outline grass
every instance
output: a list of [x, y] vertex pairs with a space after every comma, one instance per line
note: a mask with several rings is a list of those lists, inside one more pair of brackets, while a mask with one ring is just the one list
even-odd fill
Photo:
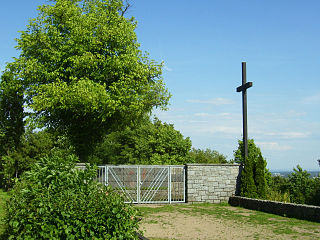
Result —
[[3, 219], [5, 215], [5, 203], [8, 198], [9, 198], [8, 193], [3, 191], [3, 190], [0, 189], [0, 236], [3, 233], [4, 229], [4, 224]]
[[[305, 237], [313, 239], [318, 239], [320, 231], [320, 223], [279, 216], [262, 212], [249, 210], [238, 207], [232, 207], [227, 204], [211, 204], [203, 203], [201, 204], [182, 204], [170, 205], [146, 206], [142, 205], [136, 206], [140, 211], [142, 217], [151, 223], [151, 221], [165, 224], [161, 220], [161, 215], [157, 216], [160, 213], [181, 213], [188, 216], [201, 216], [208, 215], [226, 222], [226, 224], [230, 223], [234, 223], [251, 226], [259, 226], [272, 231], [274, 235], [282, 235], [288, 237], [288, 239], [299, 239]], [[257, 239], [261, 239], [264, 237], [259, 233], [255, 233], [256, 236], [252, 236]], [[165, 240], [160, 238], [150, 238], [153, 240]]]

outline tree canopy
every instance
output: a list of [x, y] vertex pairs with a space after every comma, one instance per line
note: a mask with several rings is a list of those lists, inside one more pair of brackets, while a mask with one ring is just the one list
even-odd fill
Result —
[[[121, 0], [53, 0], [51, 4], [38, 7], [39, 13], [38, 18], [32, 19], [17, 41], [17, 48], [22, 54], [12, 62], [8, 64], [2, 76], [8, 76], [4, 82], [15, 82], [16, 90], [23, 89], [23, 100], [24, 106], [32, 110], [28, 117], [41, 126], [45, 126], [68, 134], [76, 147], [79, 156], [85, 158], [95, 142], [114, 127], [140, 117], [155, 107], [165, 108], [170, 96], [165, 87], [161, 77], [163, 66], [148, 58], [147, 53], [142, 52], [135, 33], [136, 21], [132, 18], [126, 18], [124, 14], [126, 7]], [[1, 84], [3, 90], [7, 85]]]
[[227, 157], [215, 150], [208, 149], [208, 148], [204, 150], [200, 149], [192, 148], [192, 149], [189, 153], [189, 157], [188, 161], [191, 163], [204, 163], [213, 164], [224, 163], [228, 163], [227, 158]]
[[155, 118], [152, 122], [147, 115], [145, 118], [137, 122], [132, 123], [124, 128], [106, 135], [103, 142], [97, 146], [90, 160], [94, 162], [113, 164], [183, 164], [189, 162], [188, 153], [191, 147], [191, 140], [187, 137], [185, 139], [179, 131], [175, 130], [173, 124], [162, 123], [159, 119]]

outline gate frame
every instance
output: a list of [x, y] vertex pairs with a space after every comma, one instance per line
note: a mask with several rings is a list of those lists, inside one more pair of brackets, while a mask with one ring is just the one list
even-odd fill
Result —
[[[184, 165], [100, 165], [98, 166], [99, 172], [99, 177], [100, 175], [100, 170], [104, 168], [104, 182], [101, 182], [106, 186], [108, 186], [109, 176], [109, 168], [135, 168], [138, 170], [136, 171], [137, 177], [136, 183], [137, 185], [136, 192], [137, 194], [136, 201], [125, 201], [125, 203], [147, 204], [154, 203], [185, 203], [187, 199], [186, 198], [186, 166]], [[166, 201], [141, 201], [141, 173], [140, 169], [142, 168], [167, 168], [168, 188], [168, 200]], [[183, 185], [183, 200], [172, 200], [172, 169], [174, 168], [178, 168], [182, 169], [183, 175], [183, 181], [181, 182]], [[126, 191], [119, 186], [121, 191]]]

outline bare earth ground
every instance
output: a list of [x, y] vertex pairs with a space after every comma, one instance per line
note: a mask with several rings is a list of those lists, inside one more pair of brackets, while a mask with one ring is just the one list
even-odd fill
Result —
[[307, 226], [308, 222], [303, 220], [306, 224], [289, 225], [289, 230], [285, 227], [279, 226], [282, 222], [284, 225], [286, 221], [291, 221], [290, 219], [279, 216], [266, 218], [266, 224], [257, 223], [251, 222], [249, 217], [257, 212], [245, 209], [244, 209], [225, 206], [224, 208], [229, 212], [233, 212], [234, 217], [230, 218], [218, 217], [212, 214], [194, 213], [191, 208], [181, 208], [177, 211], [162, 212], [154, 213], [144, 216], [140, 226], [144, 232], [144, 236], [150, 239], [179, 239], [184, 240], [193, 239], [191, 240], [200, 239], [239, 239], [299, 239], [320, 239], [320, 224], [310, 222], [310, 226]]

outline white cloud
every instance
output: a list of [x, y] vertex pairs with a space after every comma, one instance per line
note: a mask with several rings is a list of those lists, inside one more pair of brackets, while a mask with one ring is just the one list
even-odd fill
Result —
[[232, 114], [230, 113], [220, 113], [217, 115], [222, 116], [230, 116]]
[[214, 98], [216, 99], [203, 100], [195, 99], [187, 100], [187, 102], [194, 103], [208, 104], [213, 105], [221, 105], [234, 104], [234, 101], [230, 100], [232, 99], [220, 98]]
[[189, 123], [209, 123], [209, 121], [203, 120], [190, 120]]
[[305, 104], [320, 104], [320, 93], [310, 96], [308, 96], [302, 99], [302, 103]]
[[280, 145], [279, 143], [275, 142], [256, 142], [257, 145], [265, 150], [269, 150], [286, 151], [292, 149], [292, 147], [287, 145]]
[[292, 139], [301, 138], [305, 138], [311, 135], [311, 133], [309, 132], [272, 132], [270, 133], [265, 134], [267, 135], [274, 136], [286, 139]]
[[227, 119], [232, 119], [232, 115], [233, 114], [224, 112], [222, 113], [212, 114], [204, 112], [199, 112], [201, 113], [195, 113], [194, 116], [197, 117], [213, 117], [217, 119], [222, 119], [220, 118]]
[[203, 132], [212, 133], [210, 134], [215, 133], [222, 133], [236, 135], [240, 133], [241, 132], [240, 128], [225, 126], [219, 125], [221, 126], [217, 126], [209, 127], [208, 126], [204, 129], [202, 129]]
[[203, 117], [207, 117], [211, 115], [208, 113], [195, 113], [194, 116]]

